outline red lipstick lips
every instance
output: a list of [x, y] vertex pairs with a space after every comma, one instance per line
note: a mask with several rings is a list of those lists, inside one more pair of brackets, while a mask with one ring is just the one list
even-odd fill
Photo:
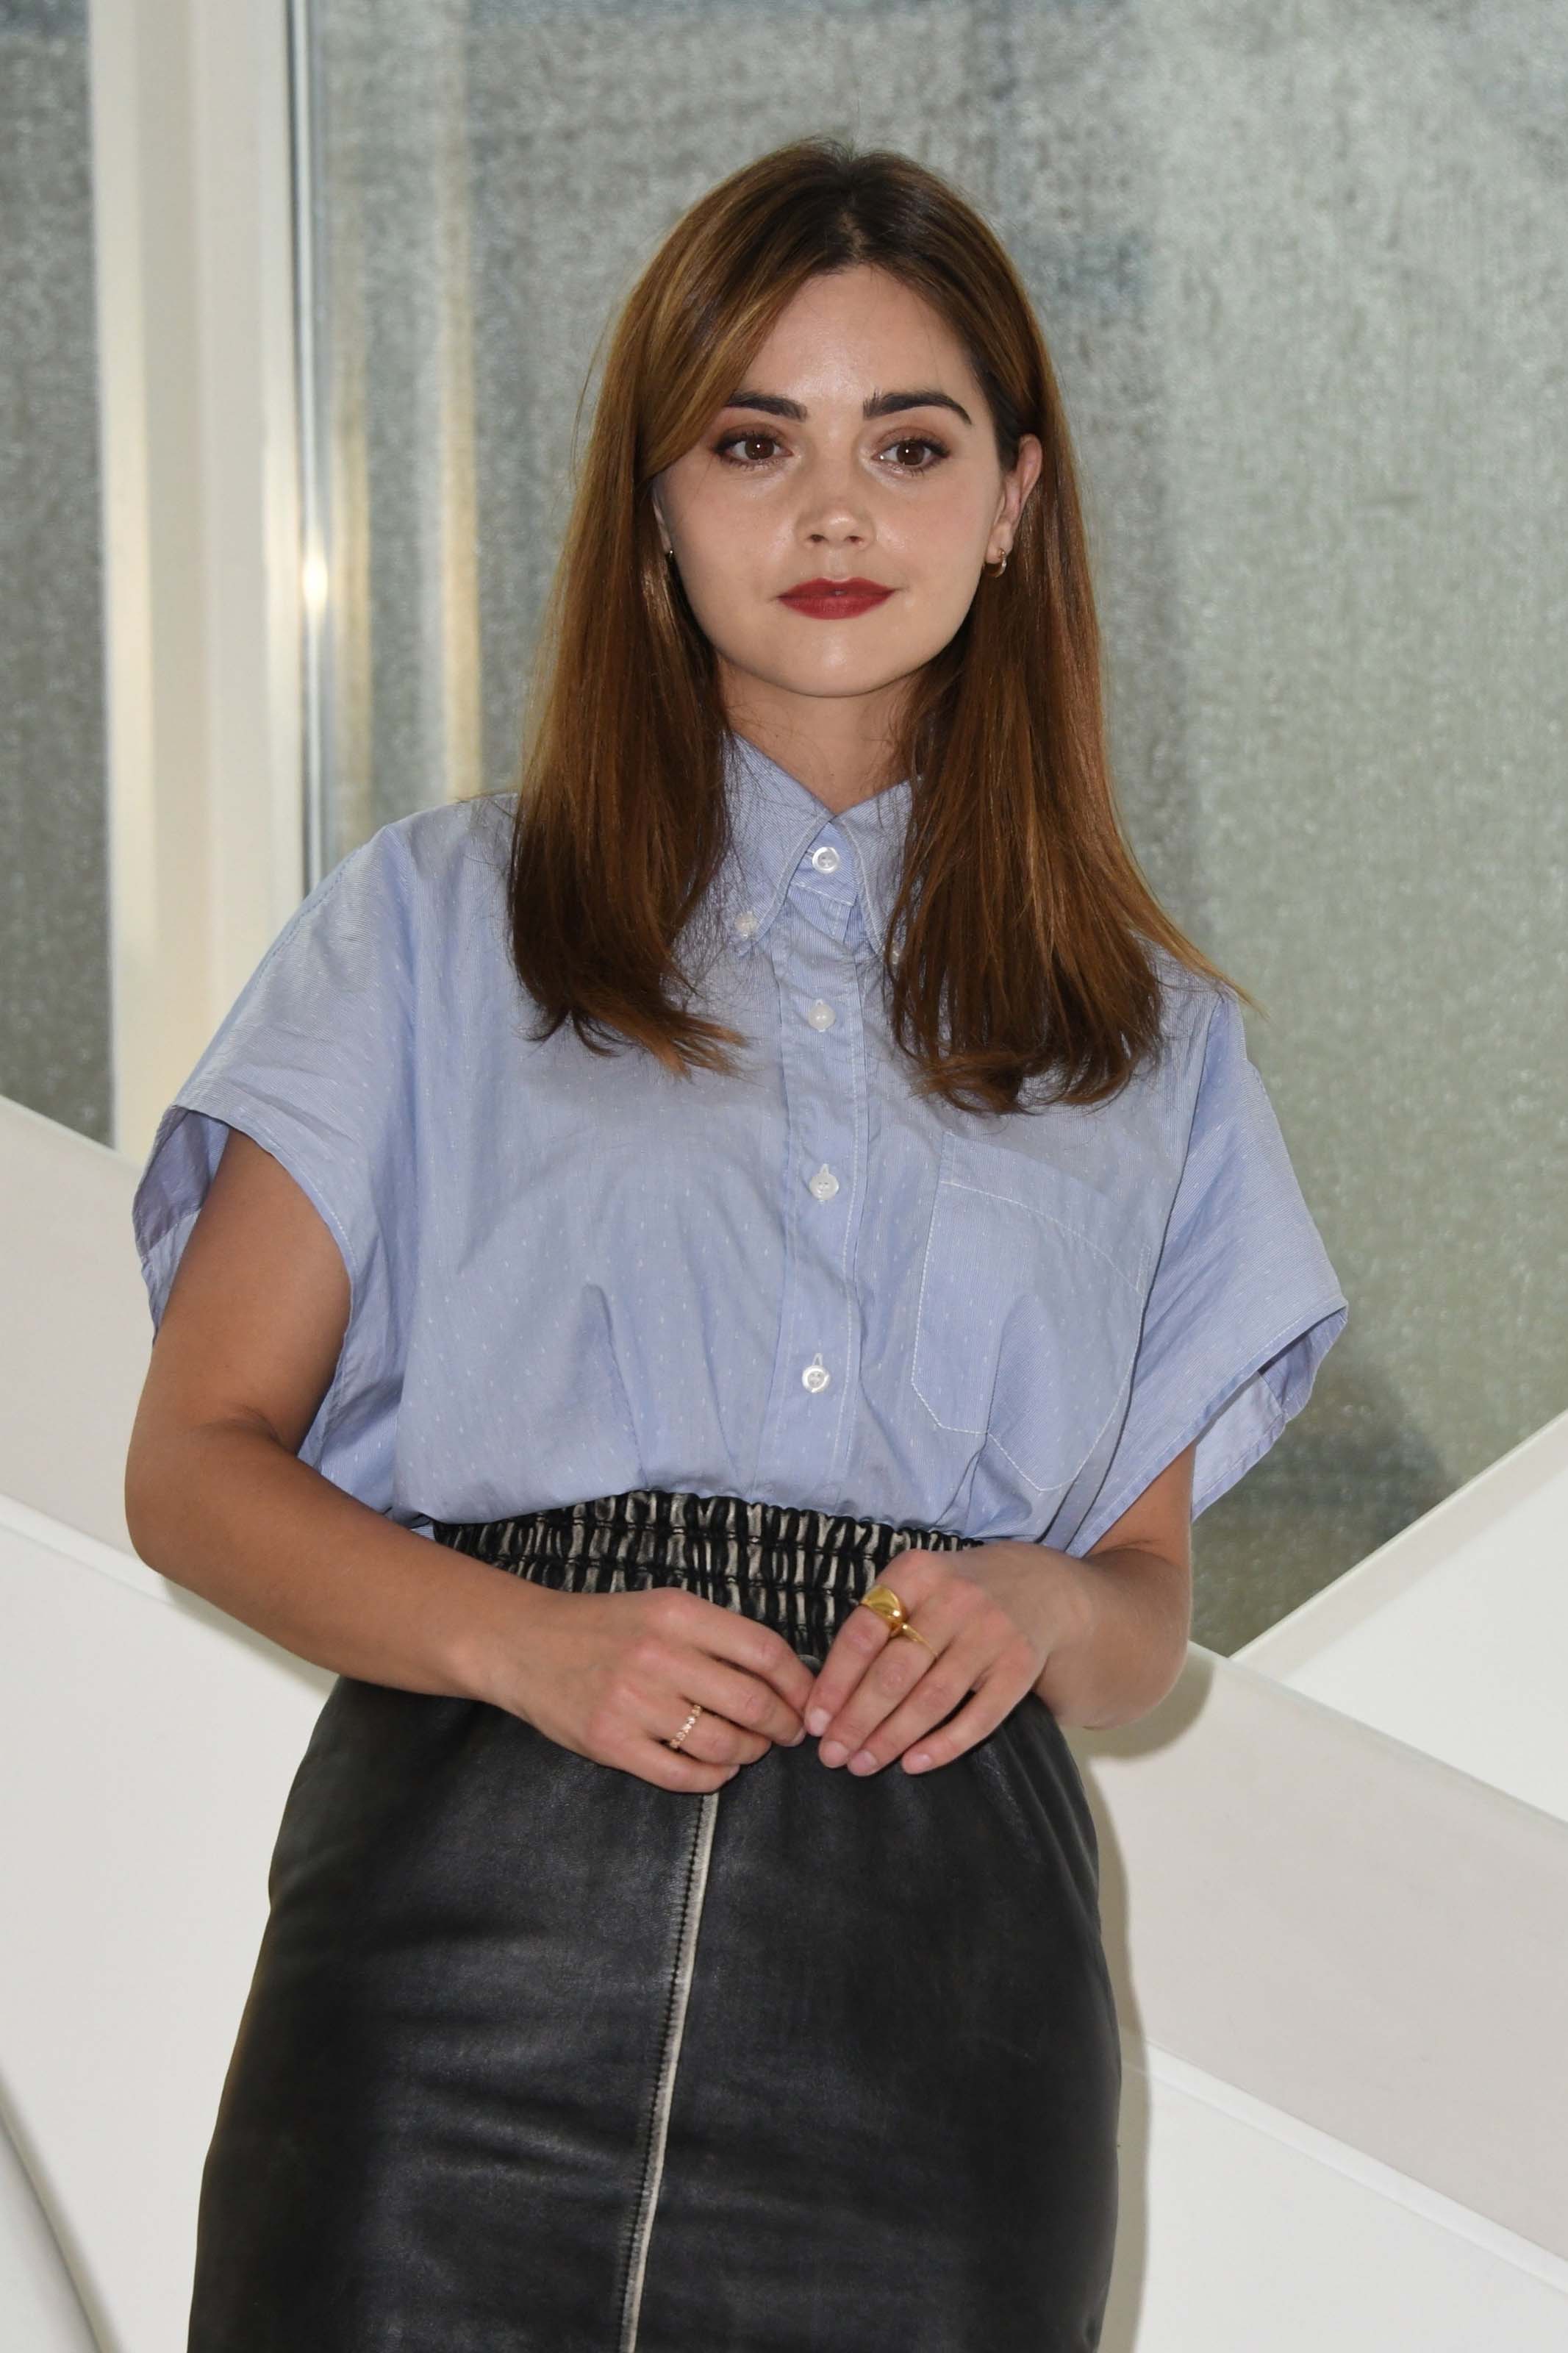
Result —
[[843, 581], [820, 578], [804, 582], [783, 596], [780, 601], [806, 617], [832, 619], [850, 617], [874, 608], [893, 593], [889, 587], [857, 576]]

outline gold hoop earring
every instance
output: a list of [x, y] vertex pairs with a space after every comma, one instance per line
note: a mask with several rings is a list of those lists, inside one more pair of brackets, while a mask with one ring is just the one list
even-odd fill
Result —
[[984, 567], [990, 577], [1000, 577], [1006, 568], [1007, 554], [1005, 552], [996, 569], [994, 573], [988, 564]]

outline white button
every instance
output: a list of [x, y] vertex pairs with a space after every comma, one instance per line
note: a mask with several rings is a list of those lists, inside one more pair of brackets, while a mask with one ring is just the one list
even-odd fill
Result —
[[809, 1181], [809, 1187], [819, 1201], [831, 1198], [838, 1190], [838, 1181], [826, 1164], [823, 1165]]
[[746, 909], [734, 919], [733, 929], [739, 935], [749, 938], [757, 931], [759, 919], [753, 910]]
[[818, 998], [809, 1008], [807, 1018], [813, 1027], [819, 1031], [832, 1026], [836, 1020], [836, 1012], [831, 1005]]
[[831, 1374], [823, 1366], [819, 1352], [812, 1363], [802, 1372], [803, 1384], [814, 1394], [822, 1390], [829, 1384]]
[[811, 862], [817, 871], [824, 873], [831, 873], [837, 871], [840, 863], [840, 854], [832, 845], [824, 844], [811, 853]]

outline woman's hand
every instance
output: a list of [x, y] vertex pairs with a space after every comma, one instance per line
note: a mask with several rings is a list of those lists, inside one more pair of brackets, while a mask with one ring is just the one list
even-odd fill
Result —
[[871, 1609], [854, 1606], [839, 1627], [806, 1709], [806, 1729], [821, 1736], [819, 1757], [829, 1767], [848, 1759], [851, 1772], [870, 1773], [900, 1756], [907, 1773], [947, 1763], [991, 1732], [1036, 1683], [1053, 1651], [1080, 1638], [1085, 1612], [1083, 1588], [1049, 1548], [1028, 1541], [1002, 1540], [950, 1553], [911, 1548], [897, 1556], [876, 1581], [891, 1587], [924, 1642], [891, 1631]]
[[[529, 1587], [518, 1641], [491, 1642], [482, 1697], [521, 1716], [560, 1745], [668, 1788], [705, 1792], [718, 1788], [774, 1744], [794, 1745], [805, 1737], [802, 1715], [815, 1683], [812, 1671], [781, 1634], [752, 1618], [676, 1586], [605, 1594], [561, 1592], [538, 1585]], [[677, 1751], [668, 1747], [696, 1701], [703, 1707]]]

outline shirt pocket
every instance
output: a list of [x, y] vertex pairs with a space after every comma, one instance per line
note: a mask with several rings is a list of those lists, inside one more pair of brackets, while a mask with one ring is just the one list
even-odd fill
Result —
[[1122, 1204], [1056, 1164], [950, 1130], [944, 1136], [921, 1272], [910, 1373], [913, 1392], [936, 1427], [971, 1440], [996, 1446], [1033, 1489], [1063, 1492], [1081, 1469], [1123, 1399], [1138, 1344], [1147, 1293], [1146, 1253]]

